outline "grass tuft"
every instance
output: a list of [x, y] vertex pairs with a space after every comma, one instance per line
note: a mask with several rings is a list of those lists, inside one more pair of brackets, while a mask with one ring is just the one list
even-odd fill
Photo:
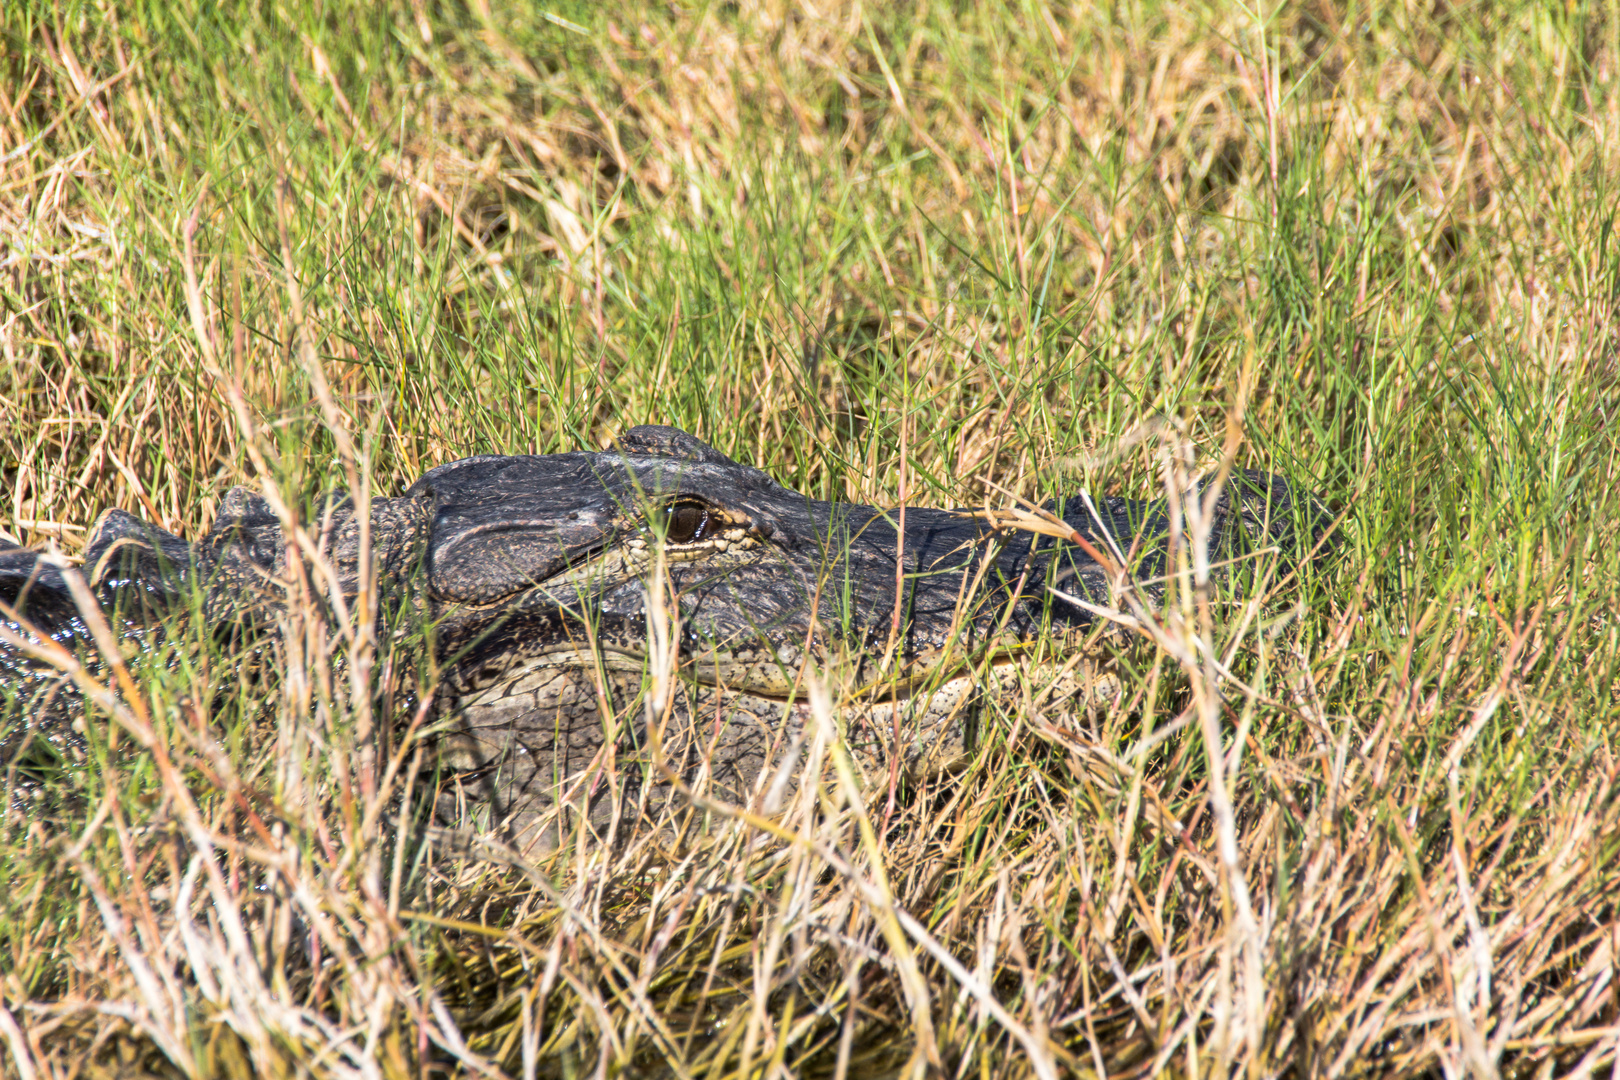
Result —
[[[1091, 713], [1028, 697], [987, 720], [970, 766], [889, 796], [854, 773], [835, 728], [851, 703], [834, 665], [809, 690], [818, 722], [801, 791], [767, 822], [694, 791], [684, 831], [521, 854], [412, 818], [412, 796], [436, 782], [424, 746], [434, 685], [408, 612], [326, 618], [314, 568], [273, 643], [249, 649], [184, 629], [118, 678], [121, 656], [88, 654], [83, 741], [7, 761], [0, 845], [0, 1059], [18, 1076], [816, 1075], [1584, 1075], [1615, 1067], [1620, 1048], [1620, 633], [1616, 597], [1620, 11], [1611, 3], [1200, 5], [627, 5], [74, 3], [0, 5], [0, 535], [76, 555], [95, 516], [116, 506], [195, 539], [234, 484], [278, 491], [293, 541], [322, 490], [394, 494], [428, 467], [468, 454], [601, 447], [633, 423], [672, 422], [815, 497], [1000, 508], [1079, 490], [1145, 496], [1199, 467], [1253, 467], [1297, 477], [1342, 508], [1339, 558], [1272, 599], [1210, 611], [1182, 587], [1163, 606], [1118, 604], [1147, 629], [1116, 648], [1125, 692]], [[5, 747], [35, 713], [7, 686]], [[677, 676], [667, 654], [632, 711]]]

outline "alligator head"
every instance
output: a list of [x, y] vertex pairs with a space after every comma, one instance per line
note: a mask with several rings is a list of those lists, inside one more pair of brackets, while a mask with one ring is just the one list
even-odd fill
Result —
[[[1004, 527], [971, 512], [910, 507], [904, 511], [813, 500], [671, 427], [639, 427], [627, 432], [613, 451], [467, 458], [429, 471], [399, 498], [373, 500], [364, 522], [347, 499], [329, 498], [311, 517], [323, 570], [341, 595], [355, 593], [365, 551], [381, 588], [410, 598], [430, 628], [441, 763], [456, 777], [454, 788], [518, 831], [578, 814], [598, 829], [669, 795], [672, 783], [709, 785], [732, 800], [772, 799], [790, 780], [810, 714], [805, 704], [806, 670], [837, 670], [858, 691], [845, 733], [858, 759], [877, 768], [936, 769], [972, 746], [975, 703], [994, 685], [996, 665], [1033, 650], [1049, 670], [1048, 691], [1094, 701], [1114, 684], [1081, 649], [1094, 617], [1075, 597], [1107, 601], [1107, 571], [1085, 550], [1118, 552], [1139, 578], [1161, 575], [1169, 522], [1163, 505], [1123, 499], [1061, 501], [1044, 508], [1087, 543]], [[193, 546], [120, 511], [103, 515], [86, 550], [85, 567], [102, 601], [136, 629], [187, 609], [220, 624], [268, 624], [287, 595], [288, 547], [281, 522], [264, 499], [238, 488], [228, 495], [209, 534]], [[1326, 521], [1319, 506], [1277, 478], [1252, 473], [1235, 476], [1217, 499], [1214, 542], [1227, 557], [1269, 549], [1297, 553], [1296, 535], [1317, 536]], [[84, 632], [60, 572], [16, 548], [0, 551], [0, 598], [64, 640]], [[673, 620], [678, 670], [666, 700], [645, 708], [654, 602]], [[26, 668], [0, 646], [0, 680], [34, 677]], [[651, 761], [647, 716], [658, 725], [660, 763]]]

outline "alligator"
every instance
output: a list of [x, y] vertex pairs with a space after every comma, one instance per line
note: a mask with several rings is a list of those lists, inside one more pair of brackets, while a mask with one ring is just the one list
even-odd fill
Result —
[[[474, 456], [429, 470], [398, 498], [374, 498], [363, 516], [345, 495], [331, 495], [306, 516], [337, 594], [356, 595], [365, 549], [379, 590], [421, 613], [431, 662], [434, 747], [450, 793], [465, 806], [488, 807], [490, 826], [556, 839], [573, 822], [601, 831], [696, 787], [766, 810], [778, 806], [817, 718], [809, 702], [810, 679], [840, 678], [845, 741], [860, 766], [881, 775], [937, 773], [973, 750], [982, 704], [1039, 665], [1046, 699], [1095, 705], [1119, 686], [1093, 640], [1102, 632], [1096, 613], [1126, 572], [1150, 591], [1164, 578], [1172, 519], [1165, 500], [1065, 498], [1023, 515], [1020, 528], [988, 511], [877, 507], [812, 499], [673, 427], [632, 427], [612, 449], [537, 456]], [[210, 532], [193, 545], [121, 510], [104, 513], [85, 549], [83, 575], [122, 633], [139, 638], [184, 617], [241, 634], [273, 626], [288, 596], [289, 534], [265, 497], [237, 487], [224, 498]], [[1255, 566], [1255, 555], [1274, 552], [1273, 581], [1327, 545], [1328, 517], [1318, 500], [1275, 475], [1235, 471], [1213, 496], [1212, 563]], [[88, 630], [59, 562], [12, 545], [0, 546], [0, 618], [17, 630], [88, 644]], [[16, 647], [0, 644], [0, 680], [18, 700], [29, 687], [59, 687]], [[678, 679], [649, 679], [649, 654], [660, 648], [677, 657]], [[60, 721], [36, 720], [35, 733], [64, 738]], [[664, 632], [648, 614], [654, 604], [667, 613]], [[647, 708], [649, 686], [668, 690]]]

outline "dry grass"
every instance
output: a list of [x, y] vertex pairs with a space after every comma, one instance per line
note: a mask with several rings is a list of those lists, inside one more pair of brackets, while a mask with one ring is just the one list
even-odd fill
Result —
[[[1346, 505], [1342, 559], [1275, 600], [1224, 612], [1171, 602], [1121, 658], [1128, 692], [1105, 712], [1079, 716], [1029, 697], [988, 725], [973, 766], [887, 802], [841, 758], [837, 667], [820, 674], [810, 785], [767, 821], [703, 800], [687, 833], [527, 856], [426, 831], [402, 794], [426, 787], [415, 641], [315, 617], [316, 575], [268, 652], [240, 654], [192, 630], [130, 670], [137, 687], [92, 711], [84, 760], [62, 761], [56, 807], [32, 813], [10, 797], [0, 847], [0, 1059], [20, 1076], [177, 1075], [983, 1075], [1573, 1075], [1620, 1068], [1620, 841], [1615, 409], [1620, 12], [1609, 6], [1158, 6], [883, 11], [857, 4], [368, 8], [335, 1], [320, 8], [7, 4], [0, 16], [0, 532], [74, 553], [97, 512], [117, 505], [195, 537], [231, 484], [275, 485], [296, 517], [302, 497], [336, 484], [390, 493], [428, 466], [471, 453], [599, 446], [632, 422], [671, 421], [816, 496], [979, 505], [1088, 487], [1146, 495], [1198, 451], [1286, 473]], [[677, 658], [665, 653], [647, 672], [653, 714]]]

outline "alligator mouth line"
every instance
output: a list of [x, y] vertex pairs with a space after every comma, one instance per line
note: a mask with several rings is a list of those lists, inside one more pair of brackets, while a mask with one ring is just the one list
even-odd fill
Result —
[[[936, 693], [943, 685], [965, 677], [977, 683], [992, 681], [988, 673], [1024, 671], [1035, 682], [1059, 680], [1084, 664], [1099, 664], [1107, 661], [1103, 651], [1083, 648], [1045, 658], [1033, 656], [1051, 643], [1041, 643], [1041, 647], [1014, 644], [946, 656], [919, 658], [912, 672], [857, 683], [840, 692], [844, 700], [863, 706], [904, 703]], [[588, 643], [571, 641], [548, 644], [501, 669], [487, 671], [458, 696], [463, 705], [477, 704], [492, 689], [499, 689], [541, 674], [574, 671], [586, 674], [646, 675], [651, 661], [646, 651], [598, 641], [594, 648]], [[736, 693], [784, 705], [805, 703], [809, 691], [802, 676], [804, 665], [774, 655], [755, 660], [717, 661], [700, 653], [686, 653], [676, 672], [683, 682], [724, 692]], [[767, 668], [780, 673], [778, 678], [758, 679], [757, 673]]]
[[[657, 541], [643, 535], [629, 534], [601, 546], [582, 559], [572, 561], [563, 571], [533, 586], [538, 590], [559, 586], [587, 585], [599, 588], [605, 584], [645, 578], [657, 565]], [[664, 564], [671, 565], [711, 560], [717, 570], [730, 569], [766, 552], [769, 545], [748, 527], [730, 526], [711, 536], [689, 543], [663, 542]]]

